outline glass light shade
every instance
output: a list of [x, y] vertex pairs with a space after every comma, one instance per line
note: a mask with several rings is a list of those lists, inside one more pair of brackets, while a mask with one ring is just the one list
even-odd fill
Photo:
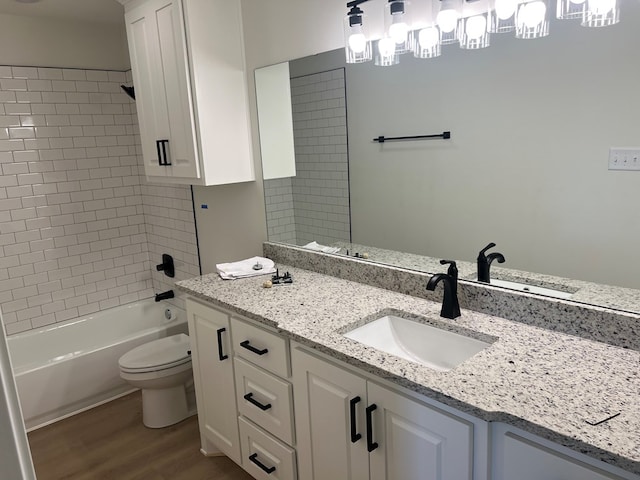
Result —
[[414, 33], [414, 56], [417, 58], [433, 58], [441, 55], [440, 34], [439, 28], [436, 26], [429, 26], [416, 30]]
[[378, 66], [391, 66], [399, 63], [399, 55], [396, 51], [396, 41], [390, 37], [383, 37], [376, 43], [374, 64]]
[[440, 5], [440, 9], [436, 17], [436, 22], [440, 31], [440, 41], [441, 45], [451, 44], [458, 41], [458, 24], [461, 14], [461, 2], [457, 0], [441, 0]]
[[530, 2], [519, 4], [516, 16], [516, 38], [525, 39], [530, 39], [541, 38], [549, 35], [549, 8], [546, 0], [535, 0]]
[[620, 11], [619, 0], [587, 0], [587, 4], [586, 13], [583, 20], [582, 25], [589, 27], [600, 27], [614, 25], [620, 21]]
[[346, 63], [361, 63], [369, 61], [373, 59], [372, 52], [371, 43], [368, 39], [368, 33], [366, 29], [365, 17], [361, 11], [356, 11], [347, 15], [344, 20], [345, 49]]
[[493, 9], [491, 13], [491, 21], [489, 29], [489, 33], [505, 33], [514, 31], [516, 28], [516, 16], [519, 0], [495, 0], [493, 3]]
[[411, 50], [411, 22], [408, 10], [409, 2], [403, 0], [389, 1], [385, 6], [385, 14], [384, 18], [385, 24], [385, 31], [388, 37], [392, 38], [395, 43], [396, 54], [402, 54]]
[[485, 48], [490, 45], [490, 35], [488, 30], [490, 23], [490, 17], [488, 13], [475, 15], [469, 17], [463, 18], [460, 22], [459, 40], [461, 49], [476, 49]]
[[586, 12], [587, 4], [587, 0], [557, 0], [557, 6], [556, 17], [559, 19], [584, 19]]

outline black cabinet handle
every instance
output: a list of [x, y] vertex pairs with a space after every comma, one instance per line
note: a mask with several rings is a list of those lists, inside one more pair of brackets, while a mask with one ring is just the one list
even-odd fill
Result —
[[258, 349], [250, 345], [250, 340], [246, 340], [242, 342], [241, 341], [240, 346], [256, 354], [261, 356], [267, 353], [268, 353], [268, 349]]
[[217, 330], [218, 353], [220, 362], [221, 361], [225, 360], [229, 357], [228, 356], [223, 354], [222, 343], [222, 333], [226, 331], [226, 328], [221, 328]]
[[158, 161], [159, 165], [164, 166], [170, 166], [171, 164], [168, 158], [167, 153], [166, 147], [169, 142], [168, 138], [163, 140], [157, 140], [156, 145], [158, 157]]
[[366, 417], [367, 439], [367, 451], [371, 452], [379, 447], [378, 442], [373, 442], [372, 417], [372, 412], [377, 409], [377, 404], [372, 404], [366, 408]]
[[356, 406], [361, 400], [360, 396], [356, 396], [350, 400], [350, 422], [351, 442], [355, 443], [362, 438], [361, 434], [357, 432], [356, 417]]
[[258, 460], [257, 459], [257, 453], [255, 453], [249, 456], [249, 460], [259, 467], [261, 469], [268, 474], [272, 473], [276, 470], [276, 466], [268, 467], [267, 467]]
[[260, 410], [265, 411], [271, 408], [272, 406], [270, 403], [265, 405], [253, 399], [253, 393], [251, 392], [246, 394], [245, 394], [243, 398], [252, 404], [260, 409]]

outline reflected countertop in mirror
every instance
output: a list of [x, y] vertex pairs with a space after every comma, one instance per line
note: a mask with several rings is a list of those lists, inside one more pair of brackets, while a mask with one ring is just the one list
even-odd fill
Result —
[[[640, 309], [640, 291], [631, 289], [530, 272], [510, 269], [493, 265], [491, 269], [491, 279], [500, 280], [535, 287], [540, 287], [549, 291], [547, 296], [634, 313], [638, 313]], [[365, 261], [432, 274], [446, 271], [446, 267], [440, 265], [440, 259], [426, 256], [379, 248], [351, 242], [333, 242], [329, 247], [340, 248], [334, 255], [353, 257]], [[459, 280], [477, 282], [477, 266], [475, 262], [457, 261]], [[561, 294], [567, 295], [553, 295], [554, 290]], [[489, 285], [495, 287], [506, 288], [501, 285]]]

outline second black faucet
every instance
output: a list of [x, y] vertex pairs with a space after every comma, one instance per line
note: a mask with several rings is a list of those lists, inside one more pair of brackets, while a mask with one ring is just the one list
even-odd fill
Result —
[[486, 251], [496, 246], [496, 244], [492, 242], [479, 252], [477, 259], [477, 277], [478, 281], [486, 283], [490, 283], [490, 266], [493, 261], [496, 260], [500, 263], [505, 263], [505, 257], [500, 253], [495, 252], [485, 255]]

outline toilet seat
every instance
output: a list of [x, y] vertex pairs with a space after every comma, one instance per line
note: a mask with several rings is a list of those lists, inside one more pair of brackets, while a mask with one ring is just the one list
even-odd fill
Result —
[[119, 360], [120, 371], [127, 373], [146, 373], [170, 369], [191, 362], [189, 337], [184, 334], [179, 334], [155, 340], [135, 348], [122, 356]]

